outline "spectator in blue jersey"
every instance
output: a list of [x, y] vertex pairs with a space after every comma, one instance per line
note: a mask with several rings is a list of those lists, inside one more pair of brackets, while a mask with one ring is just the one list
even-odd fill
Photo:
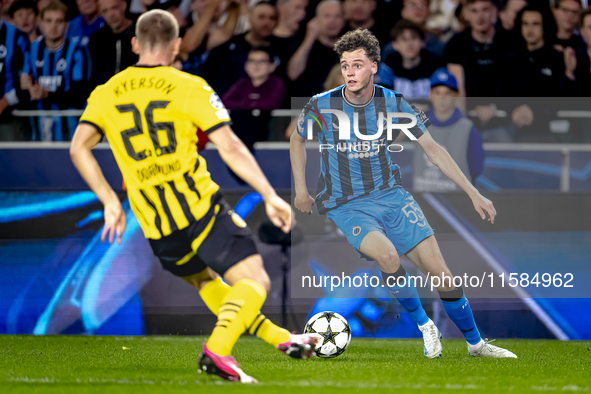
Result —
[[581, 0], [555, 0], [552, 11], [558, 28], [554, 42], [555, 49], [561, 52], [567, 47], [571, 47], [576, 51], [577, 49], [585, 47], [585, 43], [576, 29], [582, 9]]
[[379, 66], [379, 70], [375, 82], [389, 87], [408, 98], [416, 98], [429, 97], [430, 89], [430, 77], [436, 69], [445, 65], [442, 57], [425, 49], [425, 32], [419, 25], [404, 19], [398, 22], [392, 30], [392, 36], [395, 52], [390, 53]]
[[[467, 178], [472, 184], [476, 186], [476, 178], [482, 173], [485, 155], [481, 136], [471, 120], [467, 119], [456, 106], [456, 98], [458, 94], [457, 80], [443, 67], [434, 72], [431, 78], [431, 86], [430, 93], [432, 108], [427, 112], [427, 116], [431, 122], [429, 132], [435, 141], [447, 151]], [[413, 190], [424, 192], [457, 192], [461, 191], [458, 185], [445, 176], [429, 159], [422, 150], [415, 150], [413, 162]]]
[[104, 26], [104, 21], [103, 17], [99, 15], [97, 0], [76, 0], [76, 5], [80, 14], [68, 23], [67, 37], [79, 41], [81, 46], [87, 46], [91, 34]]
[[[28, 101], [28, 96], [24, 90], [20, 87], [19, 74], [27, 61], [29, 41], [26, 34], [16, 29], [14, 25], [0, 19], [0, 141], [4, 141], [25, 140], [30, 139], [30, 128], [26, 119], [13, 117], [11, 113], [14, 108], [19, 104]], [[0, 7], [3, 6], [3, 1], [0, 1]]]
[[[447, 314], [465, 336], [470, 357], [517, 358], [512, 352], [493, 345], [481, 338], [470, 307], [462, 289], [451, 282], [452, 274], [444, 260], [432, 230], [421, 209], [410, 193], [403, 189], [399, 166], [394, 163], [389, 147], [394, 135], [384, 135], [384, 122], [388, 113], [397, 114], [397, 118], [389, 121], [401, 126], [402, 119], [413, 120], [413, 126], [404, 129], [404, 133], [417, 142], [432, 163], [467, 194], [480, 218], [494, 223], [496, 211], [491, 201], [481, 195], [447, 152], [433, 138], [427, 128], [431, 125], [427, 116], [414, 108], [399, 94], [373, 83], [380, 59], [379, 41], [366, 29], [347, 32], [335, 45], [345, 83], [343, 87], [315, 95], [303, 109], [298, 121], [298, 129], [291, 136], [290, 149], [295, 189], [294, 207], [305, 213], [311, 213], [312, 205], [334, 222], [360, 256], [376, 261], [381, 271], [384, 282], [423, 334], [424, 348], [420, 350], [427, 358], [439, 358], [442, 353], [441, 335], [435, 324], [427, 315], [421, 304], [416, 286], [402, 265], [400, 256], [404, 255], [431, 279], [431, 284], [437, 288]], [[306, 178], [306, 140], [311, 130], [319, 137], [321, 168], [318, 193], [315, 199], [309, 195]], [[318, 116], [322, 117], [322, 122], [315, 123]]]
[[91, 59], [93, 80], [91, 85], [96, 86], [105, 83], [114, 75], [134, 64], [138, 62], [139, 56], [132, 51], [131, 40], [135, 35], [136, 19], [129, 17], [126, 11], [128, 3], [124, 0], [98, 0], [99, 12], [105, 21], [105, 26], [92, 33], [90, 38], [89, 45]]
[[[89, 88], [90, 70], [86, 53], [75, 41], [66, 38], [66, 19], [67, 7], [59, 1], [54, 1], [40, 11], [40, 24], [43, 35], [40, 39], [31, 44], [29, 57], [30, 61], [25, 67], [21, 79], [21, 85], [28, 90], [35, 109], [46, 110], [82, 109], [90, 91]], [[35, 126], [33, 132], [33, 140], [54, 141], [70, 141], [77, 125], [77, 119], [73, 117], [55, 117], [43, 116], [35, 118]]]
[[30, 42], [35, 41], [40, 35], [38, 30], [37, 21], [38, 10], [37, 5], [34, 0], [16, 0], [10, 5], [9, 14], [15, 27], [27, 34]]

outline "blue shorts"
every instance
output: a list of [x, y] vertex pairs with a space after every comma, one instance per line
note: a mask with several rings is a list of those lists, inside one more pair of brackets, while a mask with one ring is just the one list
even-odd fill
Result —
[[342, 206], [327, 212], [327, 217], [334, 222], [337, 226], [346, 236], [350, 244], [358, 251], [363, 238], [371, 231], [380, 231], [392, 242], [400, 256], [406, 254], [423, 240], [434, 234], [421, 209], [410, 193], [399, 187], [386, 190], [374, 196], [361, 197], [348, 202]]

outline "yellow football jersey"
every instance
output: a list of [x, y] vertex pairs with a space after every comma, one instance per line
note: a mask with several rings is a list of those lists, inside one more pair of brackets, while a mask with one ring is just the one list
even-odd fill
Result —
[[211, 197], [220, 187], [211, 180], [205, 161], [197, 152], [197, 126], [207, 134], [231, 122], [229, 115], [218, 96], [204, 80], [169, 67], [132, 66], [112, 77], [107, 83], [96, 88], [89, 97], [87, 107], [79, 122], [90, 124], [107, 137], [127, 187], [131, 206], [147, 238], [158, 239], [169, 234], [173, 231], [187, 227], [189, 223], [202, 218], [210, 208]]

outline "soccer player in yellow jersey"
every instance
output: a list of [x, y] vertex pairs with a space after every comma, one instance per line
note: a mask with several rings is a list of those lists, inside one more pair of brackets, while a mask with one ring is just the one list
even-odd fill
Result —
[[[219, 97], [203, 79], [182, 72], [168, 66], [179, 52], [178, 24], [172, 14], [158, 9], [144, 14], [139, 18], [132, 44], [134, 51], [139, 54], [139, 63], [119, 73], [93, 91], [72, 142], [70, 155], [79, 172], [104, 205], [105, 224], [101, 239], [121, 242], [126, 220], [120, 201], [106, 180], [91, 151], [105, 134], [109, 141], [127, 187], [131, 206], [154, 252], [165, 268], [197, 288], [205, 303], [219, 319], [199, 358], [199, 371], [215, 374], [225, 379], [247, 383], [257, 381], [241, 370], [230, 352], [241, 334], [246, 331], [260, 337], [295, 359], [314, 356], [314, 347], [321, 338], [318, 334], [294, 335], [270, 322], [259, 312], [271, 284], [245, 222], [230, 209], [219, 193], [219, 186], [212, 181], [204, 160], [197, 152], [196, 127], [201, 128], [218, 148], [220, 156], [232, 170], [264, 197], [267, 215], [273, 223], [287, 233], [291, 227], [291, 207], [275, 193], [251, 153], [235, 135], [229, 126], [230, 118]], [[209, 269], [223, 277], [213, 278]]]

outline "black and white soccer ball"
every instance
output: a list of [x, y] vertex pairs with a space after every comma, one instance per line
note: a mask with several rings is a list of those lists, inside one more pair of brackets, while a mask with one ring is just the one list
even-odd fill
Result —
[[305, 333], [319, 333], [324, 338], [316, 346], [315, 350], [318, 357], [329, 358], [341, 355], [347, 348], [351, 340], [351, 329], [346, 319], [336, 312], [319, 312], [309, 319], [304, 329]]

